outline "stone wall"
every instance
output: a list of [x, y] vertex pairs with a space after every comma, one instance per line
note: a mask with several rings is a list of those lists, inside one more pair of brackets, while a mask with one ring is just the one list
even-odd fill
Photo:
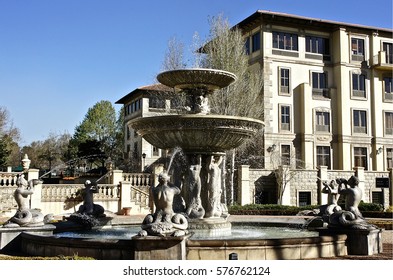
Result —
[[[393, 170], [385, 171], [366, 171], [360, 167], [356, 167], [353, 171], [328, 170], [327, 167], [322, 167], [316, 170], [288, 170], [286, 186], [283, 197], [283, 204], [288, 205], [299, 206], [299, 193], [305, 194], [309, 192], [310, 200], [308, 204], [315, 205], [320, 205], [326, 203], [327, 199], [327, 195], [321, 193], [322, 185], [322, 181], [328, 181], [338, 178], [343, 178], [348, 179], [353, 175], [358, 177], [360, 182], [359, 185], [363, 192], [363, 202], [373, 202], [373, 194], [377, 199], [379, 194], [385, 209], [392, 205], [392, 200]], [[276, 174], [279, 174], [273, 170], [251, 169], [246, 165], [239, 166], [238, 181], [238, 194], [243, 194], [238, 196], [237, 203], [243, 205], [251, 203], [272, 204], [277, 203], [277, 183]], [[376, 177], [386, 177], [390, 178], [390, 184], [389, 188], [381, 188], [376, 186]], [[246, 193], [250, 194], [250, 198], [244, 198]]]
[[[132, 173], [134, 174], [124, 173], [119, 170], [112, 170], [109, 176], [109, 183], [103, 184], [98, 183], [98, 193], [94, 193], [94, 203], [103, 206], [105, 210], [117, 213], [123, 213], [127, 209], [128, 214], [146, 214], [150, 213], [150, 203], [149, 190], [150, 186], [153, 182], [151, 174], [143, 173]], [[84, 188], [84, 184], [39, 184], [35, 186], [34, 193], [31, 197], [30, 204], [30, 208], [35, 209], [40, 209], [43, 214], [63, 215], [73, 213], [78, 210], [82, 200], [75, 199], [77, 192]], [[16, 179], [22, 173], [13, 173], [1, 174], [1, 178], [2, 182], [8, 182], [0, 186], [0, 216], [10, 217], [14, 215], [17, 208], [16, 202], [13, 195], [17, 187], [16, 183]], [[33, 170], [26, 175], [29, 180], [38, 178], [38, 170]]]

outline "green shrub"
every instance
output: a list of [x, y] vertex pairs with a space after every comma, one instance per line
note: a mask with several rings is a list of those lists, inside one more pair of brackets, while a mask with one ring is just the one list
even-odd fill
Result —
[[[300, 212], [306, 210], [311, 210], [320, 208], [318, 205], [309, 205], [300, 207], [294, 206], [271, 204], [249, 204], [244, 206], [238, 205], [234, 205], [229, 207], [229, 213], [235, 215], [295, 215]], [[375, 203], [366, 203], [362, 201], [359, 205], [359, 209], [364, 217], [385, 218], [392, 218], [392, 206], [385, 212], [383, 206], [383, 205]], [[339, 205], [344, 209], [346, 207], [343, 205]]]
[[238, 205], [234, 205], [229, 207], [229, 213], [239, 215], [295, 215], [301, 211], [306, 210], [311, 210], [319, 207], [315, 205], [309, 205], [300, 207], [294, 206], [285, 205], [269, 204], [249, 204], [242, 206]]
[[362, 201], [361, 201], [358, 207], [360, 211], [361, 212], [365, 211], [372, 212], [383, 212], [384, 210], [384, 209], [383, 205], [375, 203], [366, 203]]

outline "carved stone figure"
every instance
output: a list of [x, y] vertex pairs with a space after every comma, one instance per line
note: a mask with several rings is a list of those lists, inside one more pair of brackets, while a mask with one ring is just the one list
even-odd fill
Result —
[[338, 186], [339, 186], [336, 180], [331, 180], [329, 184], [326, 182], [323, 183], [324, 187], [322, 190], [322, 193], [326, 193], [328, 196], [328, 203], [325, 205], [321, 206], [321, 213], [325, 215], [330, 215], [338, 211], [342, 210], [340, 206], [337, 203], [340, 196]]
[[216, 156], [212, 155], [209, 160], [207, 165], [208, 175], [207, 188], [208, 194], [208, 206], [206, 212], [205, 217], [209, 218], [210, 217], [220, 217], [222, 213], [221, 204], [221, 170], [222, 156]]
[[352, 212], [356, 217], [357, 218], [363, 218], [362, 214], [361, 213], [358, 208], [359, 203], [361, 202], [362, 196], [362, 192], [358, 185], [359, 184], [359, 180], [356, 176], [351, 176], [351, 177], [348, 181], [344, 179], [340, 179], [340, 183], [341, 183], [339, 192], [340, 194], [345, 196], [345, 210]]
[[340, 226], [349, 228], [354, 229], [371, 229], [376, 227], [366, 222], [358, 208], [359, 203], [361, 202], [362, 196], [362, 190], [358, 187], [359, 179], [355, 176], [350, 176], [352, 177], [348, 180], [342, 178], [335, 180], [339, 185], [338, 194], [345, 196], [345, 209], [332, 213], [329, 217], [329, 227], [335, 227]]
[[203, 95], [197, 95], [199, 96], [195, 96], [194, 105], [194, 111], [195, 113], [206, 114], [210, 112], [210, 109], [208, 103], [208, 97]]
[[105, 210], [102, 206], [94, 203], [93, 198], [94, 193], [98, 192], [97, 184], [90, 181], [91, 180], [86, 180], [84, 184], [85, 188], [81, 190], [81, 194], [83, 198], [83, 204], [79, 208], [77, 212], [70, 215], [67, 219], [68, 220], [72, 221], [85, 226], [90, 227], [96, 226], [103, 223], [106, 223], [109, 218], [104, 214]]
[[188, 223], [185, 217], [181, 214], [175, 213], [173, 209], [174, 196], [180, 194], [181, 190], [177, 187], [169, 182], [169, 176], [165, 173], [161, 173], [158, 178], [159, 184], [155, 187], [151, 187], [150, 192], [153, 198], [156, 209], [153, 215], [150, 214], [146, 216], [141, 226], [142, 231], [138, 232], [140, 236], [154, 235], [159, 236], [166, 236], [170, 235], [175, 236], [181, 236], [186, 234], [186, 230], [188, 226]]
[[186, 178], [186, 184], [188, 192], [187, 193], [187, 208], [186, 213], [190, 219], [194, 219], [201, 218], [205, 215], [205, 211], [202, 205], [200, 194], [201, 194], [201, 187], [202, 185], [201, 180], [202, 158], [200, 154], [196, 156], [191, 158], [188, 172], [188, 176]]
[[96, 217], [99, 217], [103, 215], [105, 211], [103, 207], [100, 205], [94, 203], [93, 197], [94, 193], [98, 193], [97, 185], [96, 183], [92, 183], [90, 180], [86, 180], [84, 184], [85, 188], [81, 191], [83, 199], [83, 203], [79, 208], [78, 212], [76, 213], [84, 214]]
[[9, 219], [3, 226], [6, 227], [29, 227], [40, 226], [44, 225], [44, 216], [39, 210], [35, 209], [30, 209], [29, 202], [29, 198], [34, 192], [34, 187], [37, 185], [42, 183], [42, 181], [35, 179], [27, 181], [22, 174], [17, 180], [16, 184], [17, 188], [14, 193], [14, 197], [18, 206], [18, 208], [14, 216]]

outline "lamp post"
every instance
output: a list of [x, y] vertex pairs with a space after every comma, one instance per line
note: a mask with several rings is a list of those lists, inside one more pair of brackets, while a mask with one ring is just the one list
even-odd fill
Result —
[[142, 171], [144, 171], [145, 167], [145, 163], [146, 153], [143, 153], [142, 156], [143, 161], [142, 162], [143, 166], [142, 167]]

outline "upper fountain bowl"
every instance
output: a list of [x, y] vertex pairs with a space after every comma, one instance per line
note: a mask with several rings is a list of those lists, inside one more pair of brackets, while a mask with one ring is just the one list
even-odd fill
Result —
[[212, 91], [223, 88], [228, 86], [236, 80], [236, 75], [232, 73], [225, 71], [213, 69], [197, 68], [193, 68], [191, 69], [180, 69], [167, 71], [160, 73], [157, 77], [158, 81], [163, 84], [170, 87], [183, 90], [199, 88], [203, 88], [209, 91]]

